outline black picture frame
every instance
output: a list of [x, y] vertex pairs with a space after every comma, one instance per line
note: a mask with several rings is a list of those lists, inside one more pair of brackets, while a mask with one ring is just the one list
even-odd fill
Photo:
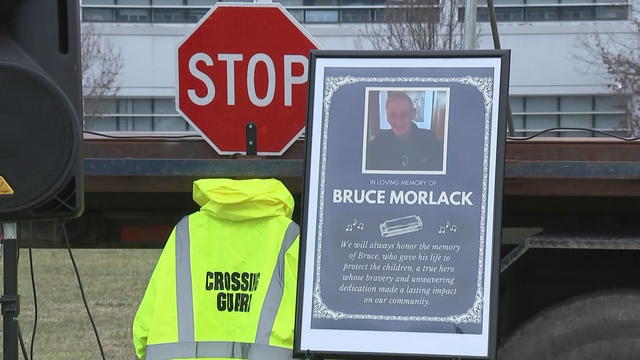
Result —
[[[394, 357], [427, 359], [446, 358], [496, 359], [499, 268], [505, 145], [509, 78], [510, 50], [381, 52], [377, 51], [329, 51], [317, 50], [311, 52], [308, 111], [306, 135], [305, 177], [303, 187], [301, 233], [294, 346], [294, 356], [304, 358], [365, 358], [370, 359]], [[490, 121], [490, 134], [483, 139], [485, 151], [489, 143], [489, 195], [482, 203], [488, 207], [484, 221], [492, 236], [485, 234], [486, 244], [480, 243], [480, 258], [484, 257], [484, 266], [480, 260], [477, 285], [482, 287], [480, 334], [450, 332], [385, 329], [384, 316], [372, 320], [356, 318], [337, 318], [326, 322], [342, 323], [337, 327], [330, 324], [312, 328], [313, 281], [323, 282], [313, 276], [323, 272], [316, 270], [323, 262], [317, 258], [317, 236], [310, 237], [318, 230], [318, 189], [314, 185], [321, 181], [317, 178], [321, 160], [318, 153], [322, 136], [318, 123], [322, 123], [327, 105], [326, 70], [331, 69], [339, 76], [352, 77], [369, 79], [366, 69], [374, 69], [373, 73], [381, 74], [380, 87], [389, 86], [387, 69], [403, 74], [400, 78], [412, 79], [411, 68], [416, 70], [415, 78], [421, 79], [419, 69], [429, 69], [442, 76], [432, 77], [443, 81], [423, 81], [421, 86], [411, 85], [425, 91], [447, 85], [447, 69], [456, 74], [453, 78], [463, 78], [466, 70], [471, 74], [486, 72], [488, 68], [492, 68], [491, 88], [484, 93], [484, 106], [488, 110], [487, 91], [491, 92], [490, 109], [484, 117]], [[401, 344], [405, 337], [434, 342], [453, 343], [459, 349], [467, 343], [476, 343], [471, 351], [450, 349], [446, 347], [410, 346], [405, 352]], [[411, 178], [449, 176], [445, 173], [414, 172], [392, 169], [390, 173], [381, 173], [386, 177], [397, 173]], [[378, 174], [365, 174], [365, 165], [361, 164], [363, 180]], [[325, 139], [324, 148], [325, 163], [329, 146]], [[431, 68], [418, 66], [420, 62], [436, 65]], [[354, 141], [346, 130], [344, 142]], [[407, 88], [406, 83], [422, 83], [418, 81], [404, 81], [403, 89]], [[351, 332], [364, 340], [354, 341]], [[402, 323], [402, 320], [389, 320], [390, 324]], [[358, 323], [367, 321], [370, 329]], [[483, 340], [478, 343], [473, 341], [480, 335]], [[366, 119], [363, 126], [366, 134], [368, 124]], [[486, 155], [483, 170], [487, 174]], [[421, 348], [438, 349], [424, 352]], [[366, 158], [363, 147], [362, 162]], [[328, 125], [323, 129], [326, 137]], [[363, 144], [369, 138], [365, 134]], [[387, 64], [394, 64], [390, 69]]]

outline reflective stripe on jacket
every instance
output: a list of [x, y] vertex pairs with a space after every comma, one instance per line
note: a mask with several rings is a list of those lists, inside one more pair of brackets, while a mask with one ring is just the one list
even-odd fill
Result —
[[248, 180], [208, 179], [194, 182], [194, 200], [201, 205], [201, 210], [182, 219], [173, 230], [159, 259], [135, 318], [133, 326], [134, 343], [138, 358], [146, 360], [195, 359], [291, 359], [292, 352], [298, 249], [298, 226], [291, 221], [294, 198], [278, 180]]

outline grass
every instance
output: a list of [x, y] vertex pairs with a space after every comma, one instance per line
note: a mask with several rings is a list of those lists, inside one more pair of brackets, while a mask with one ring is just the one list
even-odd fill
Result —
[[[73, 251], [90, 308], [100, 336], [106, 359], [118, 360], [123, 359], [135, 359], [135, 354], [133, 349], [131, 327], [133, 318], [161, 250], [95, 249], [75, 249]], [[51, 360], [101, 359], [96, 339], [82, 301], [81, 295], [70, 259], [66, 249], [33, 249], [33, 258], [38, 304], [38, 319], [33, 358]], [[33, 297], [31, 286], [28, 251], [23, 249], [20, 253], [18, 282], [21, 299], [20, 326], [28, 353], [29, 351], [34, 316]], [[19, 359], [23, 359], [20, 349]]]

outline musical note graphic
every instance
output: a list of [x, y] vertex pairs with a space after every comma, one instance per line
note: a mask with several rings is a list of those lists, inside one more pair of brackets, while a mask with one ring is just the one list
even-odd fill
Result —
[[443, 234], [447, 232], [457, 232], [458, 228], [457, 225], [451, 223], [451, 221], [447, 220], [446, 225], [442, 226], [439, 227], [438, 234]]
[[352, 224], [348, 224], [345, 228], [345, 231], [348, 232], [355, 231], [353, 230], [363, 231], [365, 227], [365, 225], [357, 220], [355, 218]]

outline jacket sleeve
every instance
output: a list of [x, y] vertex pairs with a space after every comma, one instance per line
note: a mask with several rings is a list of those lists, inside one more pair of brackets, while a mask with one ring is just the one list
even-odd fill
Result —
[[156, 305], [156, 301], [160, 296], [158, 287], [162, 282], [162, 278], [167, 267], [172, 266], [175, 252], [175, 227], [168, 239], [155, 267], [144, 295], [134, 318], [133, 325], [133, 342], [137, 358], [141, 360], [145, 358], [146, 347], [149, 334], [149, 330], [152, 323], [153, 316]]
[[283, 295], [274, 324], [270, 341], [270, 345], [292, 349], [293, 343], [295, 316], [296, 297], [297, 291], [298, 259], [299, 253], [299, 234], [291, 246], [290, 246], [285, 255], [285, 262], [284, 271], [282, 275], [283, 287]]

